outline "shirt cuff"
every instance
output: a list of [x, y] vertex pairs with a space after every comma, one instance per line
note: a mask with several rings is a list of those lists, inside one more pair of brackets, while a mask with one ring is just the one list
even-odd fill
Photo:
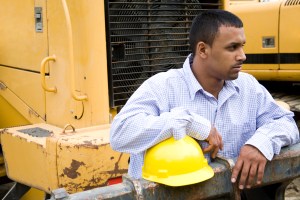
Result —
[[264, 134], [258, 132], [254, 134], [245, 144], [251, 145], [257, 148], [269, 161], [273, 159], [274, 154], [271, 140]]
[[189, 129], [190, 136], [194, 137], [194, 138], [199, 140], [203, 140], [207, 139], [211, 130], [211, 122], [203, 117], [196, 114], [191, 113], [193, 120]]

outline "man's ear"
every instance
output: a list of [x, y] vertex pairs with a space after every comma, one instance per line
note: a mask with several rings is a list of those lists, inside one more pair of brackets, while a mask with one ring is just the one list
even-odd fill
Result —
[[197, 51], [197, 53], [200, 57], [205, 58], [207, 57], [208, 49], [207, 50], [208, 46], [208, 45], [203, 42], [199, 42], [197, 45], [196, 53]]

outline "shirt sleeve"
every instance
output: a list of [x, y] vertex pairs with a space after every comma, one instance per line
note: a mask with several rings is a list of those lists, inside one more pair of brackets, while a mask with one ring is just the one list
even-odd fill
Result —
[[155, 85], [152, 81], [150, 85], [149, 80], [143, 83], [140, 87], [131, 97], [126, 104], [115, 117], [111, 125], [110, 138], [110, 143], [112, 148], [117, 151], [135, 154], [142, 152], [154, 145], [164, 140], [173, 136], [176, 139], [182, 139], [186, 134], [199, 140], [203, 140], [208, 137], [211, 127], [211, 123], [206, 119], [182, 107], [173, 108], [173, 109], [168, 108], [168, 98], [166, 94], [168, 92], [156, 88], [163, 88]]
[[257, 99], [257, 129], [255, 133], [246, 143], [247, 144], [254, 146], [260, 150], [265, 157], [269, 160], [273, 159], [274, 154], [280, 154], [281, 147], [293, 144], [299, 142], [299, 131], [293, 117], [294, 116], [293, 112], [287, 110], [278, 105], [268, 91], [261, 85], [255, 80], [258, 88]]

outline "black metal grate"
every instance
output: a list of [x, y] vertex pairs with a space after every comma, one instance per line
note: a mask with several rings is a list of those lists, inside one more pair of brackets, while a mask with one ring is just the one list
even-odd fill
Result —
[[106, 6], [107, 43], [110, 84], [110, 102], [112, 107], [124, 105], [133, 92], [148, 78], [157, 73], [165, 71], [172, 68], [181, 68], [184, 60], [190, 51], [188, 41], [189, 28], [194, 17], [200, 12], [205, 9], [214, 9], [221, 8], [222, 4], [217, 0], [206, 1], [196, 0], [106, 0]]
[[300, 0], [287, 0], [284, 5], [285, 6], [291, 6], [300, 5]]

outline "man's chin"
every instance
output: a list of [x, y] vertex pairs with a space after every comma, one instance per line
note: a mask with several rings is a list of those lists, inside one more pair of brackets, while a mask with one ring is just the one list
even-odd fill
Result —
[[237, 74], [232, 74], [229, 78], [228, 80], [234, 80], [238, 78], [239, 74], [240, 73], [235, 73]]

